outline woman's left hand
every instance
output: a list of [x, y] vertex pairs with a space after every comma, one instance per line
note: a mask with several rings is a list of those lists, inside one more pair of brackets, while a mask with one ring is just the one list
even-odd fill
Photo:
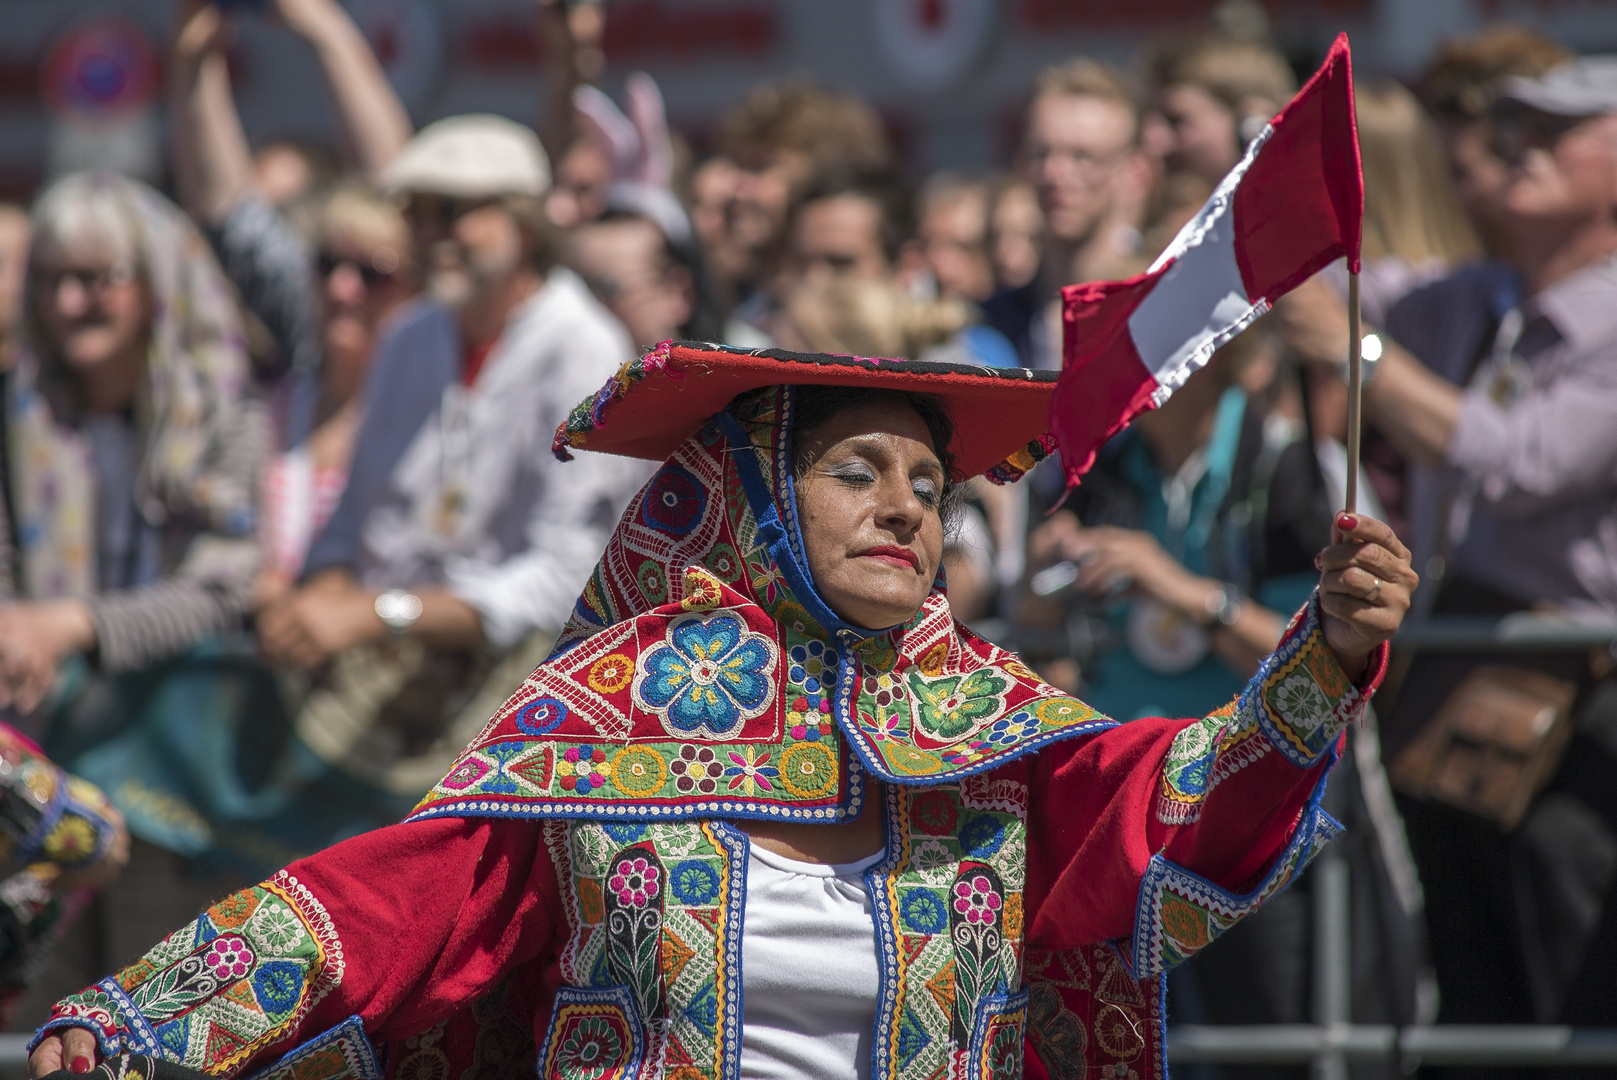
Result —
[[1333, 544], [1322, 551], [1315, 561], [1321, 572], [1320, 599], [1325, 637], [1345, 672], [1355, 680], [1362, 677], [1371, 655], [1397, 632], [1410, 607], [1412, 594], [1420, 582], [1411, 565], [1411, 554], [1386, 524], [1363, 515], [1340, 513], [1333, 524]]

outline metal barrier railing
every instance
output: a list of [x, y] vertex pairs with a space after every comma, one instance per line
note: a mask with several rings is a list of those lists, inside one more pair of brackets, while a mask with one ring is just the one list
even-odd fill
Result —
[[[1314, 926], [1314, 1024], [1259, 1026], [1174, 1026], [1168, 1032], [1168, 1059], [1174, 1063], [1275, 1064], [1312, 1063], [1314, 1080], [1348, 1080], [1348, 1061], [1394, 1061], [1408, 1073], [1417, 1065], [1561, 1066], [1617, 1065], [1617, 1030], [1530, 1025], [1440, 1025], [1401, 1027], [1351, 1024], [1351, 917], [1347, 859], [1340, 851], [1328, 846], [1311, 867]], [[1617, 616], [1600, 613], [1573, 615], [1518, 613], [1501, 618], [1433, 617], [1408, 622], [1395, 641], [1399, 647], [1429, 651], [1568, 651], [1608, 646], [1617, 657]]]
[[1558, 1066], [1617, 1064], [1617, 1030], [1528, 1025], [1469, 1026], [1465, 1025], [1439, 1025], [1398, 1028], [1388, 1025], [1185, 1026], [1170, 1030], [1168, 1055], [1173, 1063], [1285, 1064], [1320, 1063], [1322, 1058], [1361, 1061], [1392, 1061], [1410, 1071], [1417, 1065]]

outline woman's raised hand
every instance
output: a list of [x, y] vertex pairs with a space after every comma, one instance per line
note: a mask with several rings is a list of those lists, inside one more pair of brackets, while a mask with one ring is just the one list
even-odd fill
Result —
[[1372, 652], [1395, 635], [1410, 607], [1412, 595], [1420, 580], [1411, 565], [1411, 554], [1386, 523], [1357, 514], [1339, 513], [1333, 524], [1333, 544], [1322, 551], [1315, 561], [1321, 572], [1320, 597], [1325, 637], [1347, 675], [1356, 679], [1362, 676]]
[[93, 1071], [99, 1057], [95, 1036], [88, 1030], [77, 1026], [55, 1030], [35, 1048], [29, 1059], [29, 1076], [35, 1080], [64, 1069], [81, 1074]]

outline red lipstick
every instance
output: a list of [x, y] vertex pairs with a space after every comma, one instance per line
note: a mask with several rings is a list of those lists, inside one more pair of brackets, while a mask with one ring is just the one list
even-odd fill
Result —
[[861, 557], [873, 558], [894, 565], [901, 565], [912, 570], [919, 570], [919, 558], [914, 552], [907, 548], [896, 545], [880, 545], [861, 553]]

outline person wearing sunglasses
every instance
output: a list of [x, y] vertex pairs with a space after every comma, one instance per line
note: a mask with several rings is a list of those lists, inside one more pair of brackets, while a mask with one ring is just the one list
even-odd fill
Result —
[[282, 594], [299, 575], [310, 543], [334, 510], [347, 479], [348, 462], [360, 417], [359, 391], [380, 329], [390, 314], [416, 291], [409, 232], [397, 204], [367, 181], [395, 154], [409, 136], [409, 121], [359, 33], [331, 0], [284, 0], [276, 5], [279, 18], [312, 42], [327, 68], [341, 123], [365, 137], [346, 140], [356, 148], [357, 174], [304, 198], [301, 209], [308, 240], [278, 208], [256, 172], [231, 92], [222, 46], [231, 23], [217, 5], [191, 2], [182, 14], [173, 48], [174, 110], [188, 122], [175, 124], [175, 173], [188, 210], [203, 223], [232, 281], [274, 343], [260, 368], [277, 408], [283, 450], [265, 474], [263, 526], [266, 560], [256, 596], [260, 607]]
[[[395, 207], [374, 190], [374, 179], [411, 136], [412, 123], [360, 30], [335, 0], [268, 0], [264, 11], [309, 43], [319, 60], [331, 95], [343, 145], [350, 148], [347, 177], [300, 197], [297, 212], [311, 237], [295, 229], [258, 171], [232, 95], [225, 49], [239, 15], [207, 0], [187, 0], [181, 7], [170, 50], [173, 169], [181, 205], [202, 225], [248, 310], [268, 332], [266, 347], [255, 350], [256, 377], [276, 399], [281, 447], [293, 449], [345, 411], [379, 326], [391, 309], [411, 294], [407, 231]], [[335, 282], [316, 262], [320, 254], [360, 267], [368, 289], [364, 296]], [[326, 455], [340, 462], [346, 452]]]

